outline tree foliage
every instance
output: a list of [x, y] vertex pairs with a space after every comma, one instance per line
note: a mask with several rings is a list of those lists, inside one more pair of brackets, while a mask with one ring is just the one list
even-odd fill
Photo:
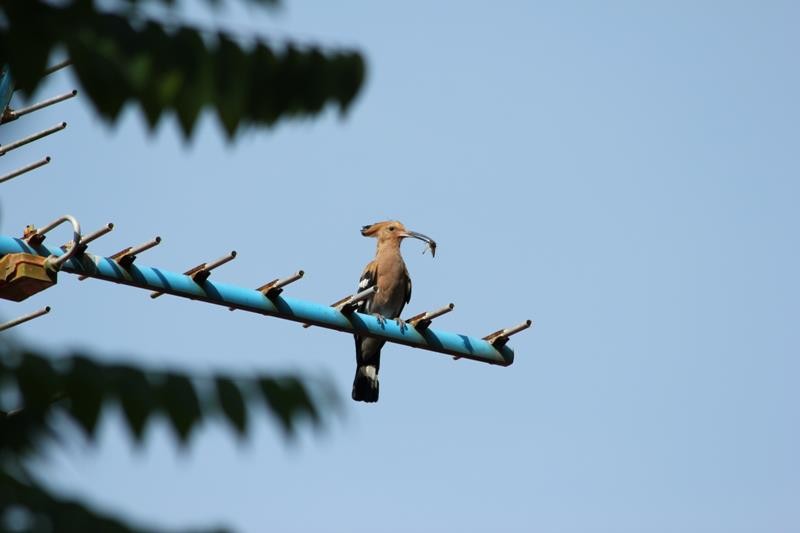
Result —
[[[17, 90], [29, 95], [38, 89], [54, 51], [67, 53], [86, 96], [99, 114], [114, 124], [127, 102], [140, 106], [150, 126], [155, 127], [165, 113], [175, 113], [185, 135], [190, 138], [203, 109], [214, 109], [230, 139], [246, 126], [270, 126], [282, 119], [316, 114], [332, 103], [344, 112], [351, 106], [363, 83], [366, 68], [360, 54], [351, 50], [330, 50], [290, 43], [280, 48], [262, 39], [245, 46], [234, 36], [220, 31], [212, 34], [188, 25], [167, 25], [142, 15], [143, 0], [120, 0], [117, 10], [102, 11], [93, 0], [0, 0], [0, 65], [10, 66]], [[0, 476], [0, 530], [57, 532], [62, 531], [142, 532], [154, 530], [137, 527], [82, 503], [57, 496], [27, 471], [24, 458], [63, 433], [69, 421], [95, 440], [99, 421], [111, 406], [116, 406], [134, 441], [141, 442], [152, 419], [162, 419], [172, 428], [178, 441], [186, 446], [197, 428], [206, 421], [224, 421], [238, 437], [246, 436], [258, 411], [267, 411], [289, 438], [304, 421], [318, 427], [337, 403], [329, 390], [293, 375], [199, 375], [173, 370], [145, 369], [135, 365], [102, 363], [82, 353], [64, 357], [14, 349], [0, 341], [0, 408]], [[256, 6], [274, 6], [278, 0], [248, 0]], [[154, 0], [169, 8], [175, 0]]]
[[100, 115], [114, 122], [127, 102], [138, 103], [151, 127], [155, 127], [165, 112], [175, 112], [185, 136], [190, 136], [203, 109], [214, 109], [230, 138], [244, 125], [271, 126], [281, 118], [316, 115], [329, 103], [336, 104], [343, 113], [352, 103], [364, 80], [365, 66], [360, 53], [347, 50], [326, 51], [316, 46], [300, 46], [291, 43], [279, 48], [260, 39], [248, 46], [241, 45], [233, 35], [223, 32], [208, 35], [194, 27], [179, 25], [168, 28], [160, 22], [142, 16], [100, 11], [91, 0], [77, 0], [54, 4], [39, 0], [7, 0], [0, 5], [7, 24], [0, 29], [0, 64], [8, 64], [14, 75], [17, 89], [29, 95], [36, 89], [46, 71], [48, 61], [54, 50], [64, 49], [74, 63], [76, 74], [86, 94]]
[[81, 354], [53, 359], [31, 351], [15, 352], [5, 345], [0, 348], [0, 388], [16, 395], [17, 408], [0, 414], [0, 529], [12, 513], [23, 513], [31, 523], [40, 524], [43, 531], [93, 531], [146, 531], [133, 528], [116, 519], [96, 513], [78, 502], [60, 499], [33, 480], [24, 480], [12, 473], [20, 464], [19, 459], [36, 450], [47, 440], [63, 434], [65, 418], [81, 429], [89, 439], [96, 439], [98, 424], [104, 412], [116, 405], [133, 438], [141, 442], [149, 421], [160, 418], [168, 423], [181, 443], [187, 444], [196, 429], [205, 421], [224, 420], [239, 437], [245, 436], [256, 413], [263, 410], [271, 414], [287, 436], [292, 437], [304, 422], [319, 428], [326, 414], [339, 405], [335, 396], [320, 383], [315, 387], [292, 375], [279, 376], [260, 374], [237, 377], [221, 373], [207, 376], [189, 374], [171, 370], [147, 370], [131, 365], [101, 363]]
[[[244, 377], [235, 377], [224, 374], [205, 376], [192, 375], [175, 371], [147, 370], [131, 365], [100, 363], [84, 355], [78, 354], [53, 360], [40, 354], [27, 351], [18, 353], [4, 349], [0, 361], [0, 382], [5, 390], [15, 391], [22, 409], [8, 413], [0, 412], [0, 451], [23, 453], [31, 450], [48, 427], [48, 420], [54, 412], [65, 415], [80, 427], [89, 438], [93, 438], [105, 405], [117, 404], [134, 439], [141, 441], [148, 421], [158, 416], [166, 420], [182, 443], [187, 443], [193, 431], [206, 419], [224, 419], [240, 437], [246, 434], [253, 406], [260, 404], [273, 415], [288, 437], [294, 435], [298, 423], [304, 419], [314, 424], [320, 424], [320, 413], [314, 395], [304, 383], [294, 376], [255, 375]], [[326, 395], [324, 405], [331, 405], [332, 396]]]

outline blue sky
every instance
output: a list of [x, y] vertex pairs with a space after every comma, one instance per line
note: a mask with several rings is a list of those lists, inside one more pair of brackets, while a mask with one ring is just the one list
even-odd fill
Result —
[[[439, 241], [433, 261], [416, 240], [403, 245], [415, 286], [409, 313], [456, 303], [436, 327], [478, 336], [532, 317], [536, 327], [514, 338], [515, 364], [505, 369], [393, 345], [384, 349], [380, 403], [371, 407], [348, 401], [354, 362], [352, 339], [347, 335], [167, 297], [152, 301], [144, 291], [63, 275], [57, 286], [21, 304], [0, 303], [6, 318], [51, 304], [53, 313], [14, 330], [18, 339], [59, 350], [84, 347], [101, 358], [200, 371], [294, 370], [330, 379], [346, 401], [344, 415], [321, 434], [308, 432], [288, 446], [269, 422], [257, 424], [249, 441], [238, 443], [225, 425], [207, 425], [183, 454], [162, 422], [151, 424], [144, 446], [134, 447], [116, 416], [105, 417], [98, 443], [88, 444], [77, 434], [37, 462], [39, 472], [52, 486], [110, 509], [163, 526], [226, 524], [245, 532], [339, 531], [736, 532], [788, 532], [800, 529], [799, 387], [798, 185], [800, 136], [798, 3], [790, 2], [505, 2], [497, 6], [476, 2], [341, 2], [334, 6], [292, 1], [269, 15], [234, 3], [223, 14], [229, 28], [361, 49], [369, 61], [368, 83], [345, 120], [332, 110], [320, 118], [247, 133], [235, 144], [227, 144], [213, 115], [206, 116], [192, 144], [185, 144], [171, 118], [149, 135], [138, 109], [128, 109], [118, 128], [107, 128], [80, 97], [2, 128], [0, 143], [66, 119], [66, 131], [2, 157], [5, 170], [51, 154], [51, 165], [2, 186], [2, 230], [10, 235], [70, 212], [90, 231], [112, 220], [117, 228], [92, 248], [105, 255], [160, 235], [165, 241], [138, 261], [178, 271], [237, 249], [239, 257], [213, 275], [218, 280], [252, 287], [303, 268], [308, 274], [286, 294], [322, 303], [351, 292], [375, 245], [358, 234], [361, 225], [393, 217]], [[76, 82], [68, 71], [52, 77], [38, 98], [70, 90]], [[191, 11], [190, 16], [210, 23], [208, 15]]]

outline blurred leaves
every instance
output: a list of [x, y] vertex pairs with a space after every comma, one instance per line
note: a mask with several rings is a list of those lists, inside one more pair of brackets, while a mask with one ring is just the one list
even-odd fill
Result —
[[[55, 497], [35, 484], [22, 481], [4, 472], [0, 472], [0, 531], [17, 531], [59, 533], [92, 532], [115, 533], [134, 533], [155, 532], [155, 529], [134, 527], [115, 518], [91, 509], [78, 502]], [[207, 531], [223, 532], [223, 529], [207, 529]]]
[[305, 419], [315, 426], [321, 425], [320, 409], [335, 409], [337, 403], [329, 397], [315, 396], [311, 388], [295, 377], [256, 375], [236, 378], [225, 375], [198, 376], [169, 371], [144, 370], [124, 365], [99, 363], [81, 355], [75, 355], [54, 363], [39, 354], [27, 352], [0, 357], [0, 381], [4, 389], [18, 390], [20, 407], [18, 411], [0, 415], [0, 452], [20, 453], [30, 450], [45, 432], [54, 431], [48, 424], [51, 412], [63, 413], [80, 427], [89, 438], [95, 438], [99, 420], [105, 408], [113, 403], [119, 406], [122, 417], [136, 440], [141, 441], [148, 421], [159, 415], [168, 422], [181, 442], [186, 443], [195, 429], [205, 420], [221, 419], [227, 421], [239, 436], [246, 435], [254, 408], [260, 405], [275, 418], [288, 436], [295, 434], [299, 424]]
[[230, 379], [225, 377], [216, 377], [216, 384], [218, 401], [225, 415], [239, 433], [244, 434], [247, 427], [247, 416], [245, 404], [240, 391]]
[[[331, 103], [346, 113], [364, 83], [365, 65], [361, 54], [347, 50], [333, 51], [291, 44], [279, 47], [260, 40], [246, 47], [235, 36], [221, 32], [211, 34], [186, 25], [167, 25], [141, 17], [142, 4], [160, 4], [171, 10], [176, 0], [121, 0], [124, 11], [117, 13], [99, 11], [94, 0], [0, 0], [0, 65], [9, 65], [17, 89], [30, 96], [41, 82], [53, 51], [67, 52], [84, 92], [99, 114], [113, 124], [127, 103], [138, 104], [152, 129], [166, 113], [174, 113], [186, 138], [192, 135], [203, 110], [214, 110], [230, 139], [247, 126], [271, 126], [281, 119], [316, 115]], [[196, 429], [206, 421], [226, 421], [239, 437], [247, 434], [260, 407], [272, 416], [287, 437], [294, 436], [303, 422], [316, 426], [339, 405], [330, 391], [294, 376], [252, 375], [199, 375], [99, 362], [80, 354], [56, 360], [31, 351], [15, 352], [0, 342], [0, 405], [9, 412], [0, 411], [0, 530], [58, 532], [88, 531], [121, 532], [145, 531], [79, 503], [57, 497], [26, 474], [22, 461], [26, 454], [38, 450], [48, 437], [57, 438], [64, 425], [53, 423], [63, 417], [71, 420], [91, 439], [96, 438], [100, 419], [110, 406], [116, 406], [133, 439], [141, 443], [150, 421], [159, 418], [170, 426], [181, 443], [187, 444]], [[276, 6], [279, 0], [247, 0], [257, 6]], [[220, 5], [220, 0], [206, 0], [210, 6]]]
[[[338, 408], [338, 402], [328, 389], [315, 390], [295, 376], [249, 375], [245, 377], [222, 375], [198, 376], [169, 371], [146, 370], [126, 365], [100, 363], [79, 354], [55, 361], [34, 352], [16, 352], [0, 342], [0, 391], [11, 394], [18, 406], [10, 412], [0, 412], [0, 531], [68, 532], [99, 531], [111, 533], [150, 532], [154, 529], [136, 527], [77, 502], [60, 498], [31, 478], [18, 460], [42, 445], [46, 436], [57, 437], [62, 424], [53, 424], [53, 414], [60, 414], [72, 420], [92, 439], [96, 437], [100, 419], [107, 407], [116, 404], [133, 437], [141, 442], [149, 419], [161, 416], [173, 429], [180, 442], [187, 443], [193, 431], [205, 420], [226, 420], [240, 437], [246, 435], [254, 412], [260, 405], [277, 420], [287, 436], [293, 436], [304, 421], [320, 427], [323, 414]], [[8, 394], [1, 399], [8, 404]]]
[[9, 63], [18, 89], [30, 95], [41, 82], [52, 50], [63, 47], [73, 62], [75, 72], [87, 96], [101, 115], [113, 123], [127, 102], [134, 102], [140, 106], [149, 125], [155, 127], [165, 112], [175, 112], [184, 135], [191, 136], [202, 109], [213, 109], [231, 139], [246, 124], [270, 126], [281, 118], [311, 116], [320, 113], [328, 103], [335, 103], [343, 113], [350, 107], [364, 81], [365, 65], [361, 55], [353, 51], [323, 51], [316, 47], [301, 47], [291, 44], [278, 48], [261, 41], [244, 48], [232, 35], [221, 32], [206, 36], [196, 28], [185, 26], [167, 28], [155, 20], [132, 20], [123, 15], [98, 11], [91, 0], [73, 0], [55, 5], [39, 0], [7, 0], [0, 4], [0, 12], [4, 13], [8, 23], [0, 28], [0, 64]]
[[[258, 378], [257, 380], [264, 399], [272, 412], [280, 423], [285, 433], [289, 435], [293, 434], [293, 427], [297, 418], [301, 418], [305, 415], [315, 424], [320, 423], [320, 415], [319, 411], [302, 382], [297, 378], [292, 376], [283, 378]], [[327, 403], [336, 403], [335, 396], [329, 394]]]

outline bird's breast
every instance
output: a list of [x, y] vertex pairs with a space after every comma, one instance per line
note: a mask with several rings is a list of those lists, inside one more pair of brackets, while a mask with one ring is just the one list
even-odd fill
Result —
[[386, 317], [393, 318], [398, 317], [404, 306], [407, 289], [406, 269], [402, 260], [396, 261], [378, 266], [378, 274], [376, 282], [378, 291], [373, 298], [370, 311], [374, 313], [379, 313]]

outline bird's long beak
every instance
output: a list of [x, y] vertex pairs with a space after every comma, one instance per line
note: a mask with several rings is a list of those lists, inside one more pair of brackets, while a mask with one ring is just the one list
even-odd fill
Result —
[[423, 234], [413, 231], [407, 231], [400, 234], [404, 237], [410, 237], [418, 239], [423, 241], [427, 243], [428, 247], [431, 251], [432, 257], [435, 257], [436, 248], [437, 244], [433, 239]]

